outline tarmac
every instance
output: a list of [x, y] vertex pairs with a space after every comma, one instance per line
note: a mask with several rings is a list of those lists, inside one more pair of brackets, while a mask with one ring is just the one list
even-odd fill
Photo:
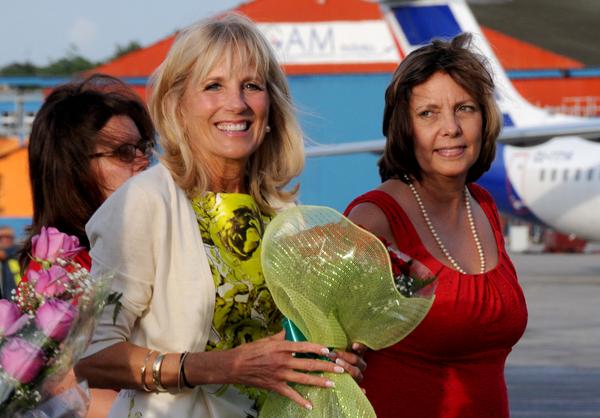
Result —
[[508, 358], [506, 372], [512, 418], [559, 418], [600, 417], [600, 254], [511, 254], [527, 301], [529, 316], [528, 326], [523, 337]]

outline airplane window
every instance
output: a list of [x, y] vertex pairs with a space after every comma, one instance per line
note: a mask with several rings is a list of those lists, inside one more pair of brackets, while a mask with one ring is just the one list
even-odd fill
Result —
[[581, 171], [580, 169], [576, 169], [574, 179], [576, 182], [580, 180], [581, 175]]
[[540, 170], [539, 181], [542, 182], [544, 181], [545, 174], [545, 170], [543, 169]]
[[554, 168], [551, 172], [551, 181], [555, 181], [556, 179], [557, 174], [557, 170], [555, 169]]
[[593, 177], [594, 172], [593, 168], [590, 168], [588, 171], [587, 180], [590, 181], [594, 178]]
[[568, 170], [569, 169], [565, 169], [563, 173], [563, 181], [567, 182], [568, 180], [569, 175]]

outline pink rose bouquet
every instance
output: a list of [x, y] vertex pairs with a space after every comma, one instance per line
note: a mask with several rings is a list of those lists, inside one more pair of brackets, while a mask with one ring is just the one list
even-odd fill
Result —
[[51, 263], [56, 262], [57, 258], [69, 259], [83, 249], [79, 244], [78, 238], [74, 236], [70, 236], [59, 231], [55, 228], [51, 227], [42, 227], [40, 234], [32, 237], [32, 255], [35, 259], [46, 260]]
[[119, 295], [108, 294], [110, 277], [93, 278], [86, 269], [73, 260], [82, 249], [77, 238], [60, 232], [55, 228], [42, 228], [41, 233], [32, 238], [32, 263], [36, 268], [30, 267], [12, 297], [12, 301], [0, 299], [0, 417], [18, 416], [25, 410], [33, 408], [41, 402], [52, 396], [52, 386], [59, 382], [83, 353], [93, 330], [94, 321], [106, 303], [118, 303]]

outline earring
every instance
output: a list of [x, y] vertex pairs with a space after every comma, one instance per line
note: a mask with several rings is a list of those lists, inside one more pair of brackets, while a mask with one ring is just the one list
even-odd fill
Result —
[[271, 131], [271, 127], [268, 125], [267, 124], [265, 131], [267, 132], [265, 133], [270, 133]]

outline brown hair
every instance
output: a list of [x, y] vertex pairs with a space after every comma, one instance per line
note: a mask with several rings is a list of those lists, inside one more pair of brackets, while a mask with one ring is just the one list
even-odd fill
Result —
[[483, 123], [482, 145], [479, 157], [469, 170], [467, 176], [467, 183], [475, 181], [488, 170], [495, 156], [495, 141], [499, 134], [502, 126], [502, 117], [494, 98], [494, 83], [485, 58], [470, 50], [472, 38], [470, 33], [463, 33], [449, 41], [435, 40], [430, 44], [411, 52], [400, 64], [394, 73], [392, 80], [386, 91], [383, 124], [383, 134], [387, 139], [383, 155], [379, 161], [379, 173], [382, 181], [392, 178], [404, 179], [405, 175], [421, 180], [421, 170], [415, 157], [414, 146], [413, 128], [409, 111], [411, 95], [414, 87], [425, 82], [436, 72], [444, 72], [469, 93], [481, 108]]
[[27, 238], [20, 256], [21, 263], [26, 265], [31, 247], [31, 236], [39, 234], [42, 226], [54, 227], [65, 233], [77, 236], [82, 246], [90, 248], [84, 225], [105, 199], [102, 190], [102, 179], [95, 175], [91, 167], [91, 155], [98, 143], [110, 143], [111, 138], [104, 138], [100, 131], [113, 116], [126, 116], [132, 119], [147, 147], [155, 147], [155, 132], [146, 106], [136, 94], [120, 80], [109, 75], [95, 74], [87, 78], [56, 87], [48, 96], [34, 119], [28, 145], [29, 171], [33, 202], [33, 220], [27, 231]]

